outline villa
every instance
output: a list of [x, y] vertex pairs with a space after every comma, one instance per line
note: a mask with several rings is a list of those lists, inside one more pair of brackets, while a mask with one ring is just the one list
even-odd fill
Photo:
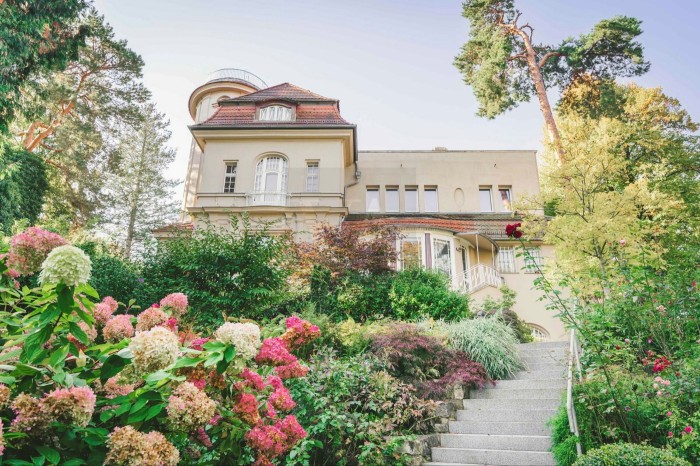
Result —
[[[504, 283], [518, 294], [514, 310], [530, 327], [538, 340], [557, 340], [566, 338], [563, 326], [539, 300], [540, 295], [533, 287], [538, 265], [552, 255], [552, 247], [533, 239], [528, 243], [529, 260], [518, 254], [519, 243], [505, 236], [505, 225], [519, 221], [511, 206], [519, 196], [539, 193], [538, 169], [535, 150], [478, 151], [448, 149], [359, 151], [356, 127], [341, 116], [339, 101], [287, 83], [269, 86], [250, 72], [228, 68], [214, 73], [206, 83], [194, 90], [189, 100], [189, 111], [195, 123], [189, 127], [193, 137], [184, 196], [184, 227], [200, 228], [205, 224], [228, 225], [231, 217], [247, 213], [252, 220], [264, 221], [271, 232], [290, 232], [300, 241], [312, 241], [314, 228], [322, 223], [359, 227], [381, 224], [395, 226], [400, 230], [398, 269], [418, 265], [440, 271], [449, 277], [454, 288], [469, 294], [473, 302], [500, 295], [499, 288]], [[156, 231], [157, 236], [167, 236], [167, 228]]]

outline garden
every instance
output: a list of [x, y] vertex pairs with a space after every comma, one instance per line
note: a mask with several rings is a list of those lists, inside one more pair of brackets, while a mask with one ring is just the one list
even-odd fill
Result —
[[453, 390], [480, 389], [521, 369], [515, 344], [528, 337], [517, 318], [498, 311], [512, 304], [512, 292], [505, 290], [502, 301], [490, 300], [485, 318], [475, 318], [466, 296], [450, 290], [445, 276], [421, 269], [394, 272], [388, 265], [396, 260], [393, 244], [396, 232], [386, 229], [369, 232], [327, 227], [320, 229], [313, 244], [298, 245], [285, 238], [254, 231], [245, 222], [230, 232], [207, 228], [163, 242], [138, 261], [129, 262], [112, 253], [102, 241], [80, 235], [72, 241], [40, 227], [30, 227], [6, 240], [0, 252], [2, 350], [0, 354], [0, 408], [2, 465], [212, 465], [216, 464], [355, 465], [409, 464], [405, 443], [433, 430], [441, 406]]

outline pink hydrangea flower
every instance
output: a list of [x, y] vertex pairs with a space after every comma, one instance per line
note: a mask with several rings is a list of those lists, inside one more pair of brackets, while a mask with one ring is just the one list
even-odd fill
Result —
[[109, 309], [113, 312], [115, 312], [118, 308], [118, 303], [113, 297], [109, 296], [103, 298], [102, 303], [109, 307]]
[[29, 227], [26, 231], [13, 237], [10, 243], [10, 247], [7, 262], [8, 267], [20, 275], [30, 275], [40, 270], [41, 265], [51, 251], [56, 247], [68, 244], [68, 241], [59, 235], [42, 229], [37, 227]]
[[269, 398], [269, 403], [271, 403], [277, 410], [285, 412], [291, 411], [296, 405], [292, 398], [290, 393], [283, 385], [273, 391]]
[[303, 366], [297, 361], [290, 364], [276, 367], [275, 370], [277, 374], [280, 378], [284, 380], [303, 377], [308, 373], [308, 367]]
[[159, 308], [149, 307], [149, 308], [141, 312], [137, 317], [136, 331], [146, 331], [158, 326], [162, 326], [168, 321], [168, 315]]
[[287, 344], [288, 348], [293, 349], [300, 347], [320, 336], [320, 331], [318, 327], [296, 316], [291, 316], [286, 321], [287, 332], [281, 337]]
[[233, 408], [233, 410], [243, 421], [252, 426], [258, 424], [261, 420], [259, 412], [258, 401], [256, 397], [249, 393], [244, 393], [239, 395]]
[[126, 338], [130, 338], [134, 336], [135, 331], [131, 321], [131, 315], [118, 315], [111, 318], [107, 323], [103, 329], [103, 337], [105, 341], [112, 342], [118, 342]]
[[42, 411], [52, 419], [69, 425], [73, 424], [83, 427], [87, 426], [91, 418], [94, 411], [96, 400], [96, 396], [90, 387], [71, 387], [69, 388], [57, 389], [45, 395], [41, 402]]
[[246, 386], [254, 389], [258, 391], [264, 390], [265, 384], [261, 376], [257, 372], [253, 371], [246, 367], [241, 373], [240, 376], [243, 380], [243, 382], [238, 382], [237, 390], [241, 390]]
[[112, 308], [106, 303], [102, 302], [97, 304], [96, 304], [93, 310], [93, 315], [97, 324], [103, 327], [107, 323], [112, 316], [113, 312]]
[[278, 366], [287, 365], [297, 361], [296, 357], [289, 352], [285, 343], [281, 338], [268, 338], [263, 341], [255, 361], [260, 364], [268, 364], [274, 366]]
[[188, 300], [186, 295], [182, 293], [173, 293], [168, 295], [160, 301], [160, 306], [164, 308], [169, 309], [175, 317], [179, 318], [186, 312], [188, 305]]

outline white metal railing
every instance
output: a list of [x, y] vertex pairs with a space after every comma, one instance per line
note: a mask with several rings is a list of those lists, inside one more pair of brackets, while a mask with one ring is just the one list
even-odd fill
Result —
[[207, 82], [226, 81], [230, 80], [237, 81], [243, 81], [252, 85], [258, 89], [264, 89], [268, 87], [266, 83], [258, 76], [248, 71], [234, 68], [225, 68], [214, 71], [208, 75]]
[[246, 204], [249, 206], [288, 206], [290, 196], [288, 193], [278, 192], [250, 192], [246, 194]]
[[493, 267], [483, 264], [477, 264], [464, 272], [464, 287], [469, 294], [488, 286], [501, 287], [503, 283], [503, 280], [498, 271]]
[[577, 455], [581, 455], [582, 451], [580, 441], [576, 413], [573, 398], [574, 370], [574, 365], [576, 368], [578, 381], [581, 381], [581, 367], [579, 351], [575, 330], [571, 328], [570, 335], [570, 339], [568, 361], [567, 388], [567, 398], [566, 405], [570, 431], [576, 438], [576, 445]]

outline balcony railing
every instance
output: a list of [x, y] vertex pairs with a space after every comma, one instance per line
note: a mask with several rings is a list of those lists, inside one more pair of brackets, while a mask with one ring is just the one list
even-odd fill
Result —
[[247, 206], [288, 206], [290, 195], [286, 193], [276, 192], [250, 192], [246, 194], [246, 202]]
[[259, 90], [267, 88], [267, 84], [258, 76], [248, 71], [240, 69], [230, 68], [224, 68], [210, 73], [207, 79], [207, 82], [232, 81], [242, 82], [251, 85]]
[[467, 293], [473, 293], [488, 286], [492, 286], [497, 288], [501, 287], [503, 283], [503, 279], [495, 268], [484, 264], [477, 264], [464, 272], [464, 286]]

